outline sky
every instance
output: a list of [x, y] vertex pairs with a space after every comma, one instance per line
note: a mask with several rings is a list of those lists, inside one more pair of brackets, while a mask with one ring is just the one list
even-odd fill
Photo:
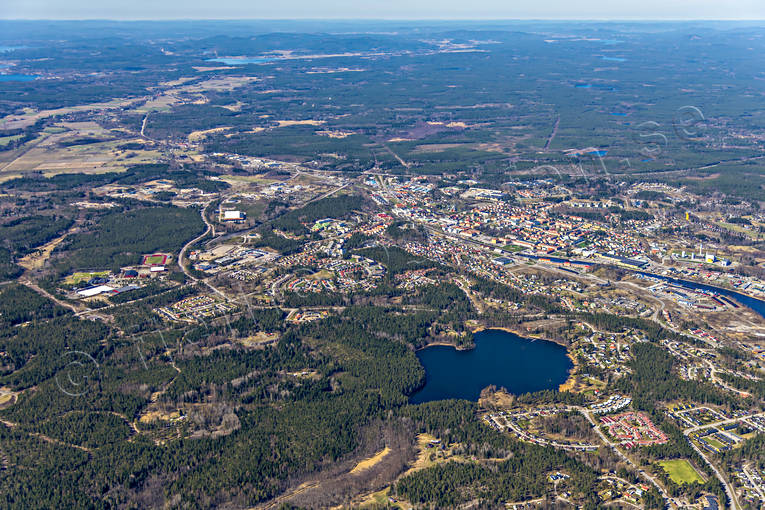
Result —
[[646, 20], [722, 19], [765, 20], [765, 0], [371, 0], [101, 0], [0, 0], [0, 19], [278, 19], [587, 19]]

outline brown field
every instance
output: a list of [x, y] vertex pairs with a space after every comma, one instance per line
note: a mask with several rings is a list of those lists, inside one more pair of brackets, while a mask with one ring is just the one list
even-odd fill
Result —
[[51, 241], [34, 252], [29, 254], [18, 260], [18, 264], [25, 269], [33, 270], [42, 268], [47, 260], [49, 259], [52, 252], [55, 248], [58, 245], [66, 238], [69, 232], [67, 232], [59, 237]]
[[206, 137], [211, 134], [218, 133], [228, 130], [233, 128], [230, 126], [224, 126], [226, 127], [221, 127], [209, 129], [205, 130], [195, 131], [189, 134], [187, 138], [191, 142], [198, 141]]
[[455, 143], [444, 143], [442, 144], [425, 144], [416, 146], [413, 152], [438, 152], [449, 149], [456, 148], [465, 147], [469, 147], [469, 144]]
[[4, 165], [0, 164], [0, 179], [5, 180], [14, 176], [29, 172], [41, 171], [47, 176], [65, 173], [99, 173], [124, 171], [126, 167], [136, 164], [154, 162], [160, 157], [159, 152], [150, 150], [138, 150], [126, 151], [118, 148], [118, 146], [131, 140], [115, 140], [83, 145], [64, 147], [59, 146], [60, 142], [83, 136], [104, 136], [105, 131], [85, 125], [65, 133], [46, 135], [39, 142]]
[[354, 468], [350, 470], [349, 474], [356, 474], [371, 468], [383, 460], [383, 458], [389, 454], [391, 450], [387, 445], [384, 449], [377, 453], [373, 456], [359, 462]]
[[181, 77], [180, 79], [160, 83], [159, 85], [163, 87], [173, 87], [178, 86], [193, 80], [196, 78], [192, 77]]
[[115, 99], [111, 101], [99, 103], [95, 103], [71, 107], [40, 111], [32, 110], [27, 111], [24, 115], [10, 115], [0, 119], [0, 124], [3, 124], [4, 129], [12, 129], [23, 128], [32, 125], [38, 120], [44, 118], [78, 112], [96, 110], [102, 110], [130, 106], [146, 99], [147, 98], [126, 99]]
[[174, 411], [169, 413], [165, 413], [161, 411], [148, 411], [139, 418], [139, 422], [144, 423], [149, 423], [155, 421], [169, 421], [177, 419], [181, 416], [178, 411]]
[[309, 120], [281, 120], [277, 121], [278, 123], [278, 127], [286, 127], [300, 125], [304, 125], [319, 126], [325, 123], [325, 121]]
[[315, 133], [322, 136], [327, 136], [331, 138], [341, 139], [345, 138], [354, 134], [353, 132], [348, 132], [332, 130], [326, 130], [322, 131], [319, 131]]
[[191, 93], [209, 91], [223, 91], [232, 90], [239, 87], [259, 80], [257, 77], [249, 76], [232, 76], [228, 77], [213, 78], [199, 83], [183, 86], [177, 89], [182, 92]]
[[259, 332], [254, 335], [252, 335], [246, 338], [239, 340], [244, 346], [249, 347], [255, 347], [264, 345], [274, 341], [278, 339], [278, 335], [274, 333]]
[[141, 106], [135, 109], [136, 112], [145, 113], [155, 111], [166, 112], [170, 111], [172, 106], [181, 103], [181, 100], [176, 96], [172, 94], [163, 94], [147, 101]]

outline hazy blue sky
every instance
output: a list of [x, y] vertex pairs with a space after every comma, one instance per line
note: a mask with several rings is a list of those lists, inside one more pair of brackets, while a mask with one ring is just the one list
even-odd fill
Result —
[[336, 18], [411, 19], [481, 19], [485, 18], [522, 19], [534, 18], [577, 19], [765, 19], [765, 0], [486, 0], [194, 0], [0, 0], [0, 18], [64, 19], [107, 18], [113, 19], [256, 18]]

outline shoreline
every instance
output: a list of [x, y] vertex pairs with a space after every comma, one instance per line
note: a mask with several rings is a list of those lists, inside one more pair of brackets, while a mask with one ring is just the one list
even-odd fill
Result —
[[423, 346], [415, 349], [415, 353], [421, 351], [430, 347], [439, 346], [451, 347], [458, 351], [467, 351], [471, 350], [475, 348], [475, 344], [469, 347], [459, 346], [454, 343], [452, 343], [445, 341], [437, 341], [426, 344], [425, 346]]
[[571, 361], [573, 366], [569, 372], [567, 379], [563, 383], [559, 385], [558, 390], [560, 392], [569, 392], [575, 387], [576, 383], [576, 377], [579, 366], [578, 360], [574, 356], [572, 352], [567, 349], [567, 356]]
[[538, 335], [531, 334], [507, 327], [491, 326], [476, 326], [470, 330], [473, 334], [488, 330], [498, 330], [513, 334], [522, 338], [551, 342], [561, 346], [568, 350], [569, 346], [564, 344], [560, 341], [548, 338]]

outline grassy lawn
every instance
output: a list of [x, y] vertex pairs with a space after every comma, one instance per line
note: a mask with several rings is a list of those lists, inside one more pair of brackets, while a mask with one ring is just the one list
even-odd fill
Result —
[[661, 461], [659, 464], [675, 483], [679, 485], [696, 482], [703, 483], [703, 480], [687, 459], [676, 459], [674, 460]]
[[76, 272], [72, 275], [66, 278], [65, 283], [70, 284], [79, 284], [81, 281], [88, 280], [95, 277], [104, 277], [109, 275], [111, 271], [101, 271], [99, 272]]
[[718, 440], [714, 437], [710, 435], [711, 436], [706, 436], [705, 439], [710, 445], [715, 447], [719, 449], [723, 449], [725, 446], [722, 442]]
[[516, 245], [512, 244], [507, 244], [509, 245], [505, 245], [503, 249], [507, 251], [514, 252], [519, 252], [525, 249], [523, 246]]

